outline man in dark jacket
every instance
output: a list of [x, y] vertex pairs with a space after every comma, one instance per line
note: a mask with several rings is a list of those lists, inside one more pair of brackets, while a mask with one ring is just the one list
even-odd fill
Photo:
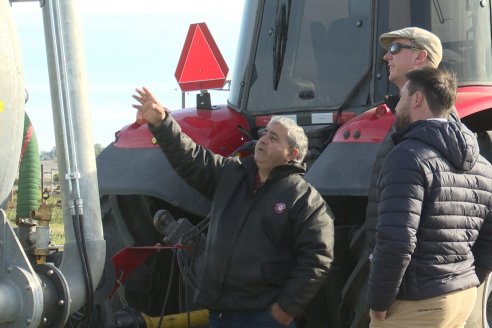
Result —
[[149, 127], [172, 166], [189, 184], [212, 200], [212, 206], [205, 253], [205, 265], [196, 296], [196, 302], [210, 310], [209, 318], [211, 327], [275, 327], [284, 326], [295, 327], [294, 318], [300, 315], [307, 304], [315, 295], [323, 283], [333, 258], [334, 233], [332, 215], [321, 196], [303, 178], [304, 169], [301, 163], [307, 151], [307, 138], [303, 130], [294, 121], [284, 117], [273, 117], [265, 131], [256, 144], [254, 158], [226, 158], [211, 152], [198, 145], [180, 131], [180, 127], [151, 93], [144, 87], [133, 97], [140, 103], [134, 106], [148, 123]]
[[447, 120], [456, 99], [456, 81], [451, 74], [432, 68], [424, 68], [408, 72], [396, 111], [395, 132], [394, 139], [396, 146], [385, 159], [378, 182], [379, 202], [376, 244], [372, 257], [368, 289], [368, 302], [371, 309], [371, 327], [463, 327], [474, 306], [476, 295], [476, 288], [485, 275], [492, 270], [492, 167], [479, 153], [477, 139], [462, 123]]

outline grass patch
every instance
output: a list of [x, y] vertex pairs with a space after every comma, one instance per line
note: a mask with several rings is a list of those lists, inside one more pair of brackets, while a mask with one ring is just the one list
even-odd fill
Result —
[[[50, 234], [51, 245], [63, 245], [65, 241], [64, 234], [63, 218], [63, 214], [61, 206], [61, 198], [59, 193], [54, 193], [47, 199], [46, 203], [48, 207], [51, 211]], [[16, 212], [17, 194], [18, 193], [14, 192], [8, 204], [6, 212], [8, 220], [11, 222], [12, 227], [16, 227]]]

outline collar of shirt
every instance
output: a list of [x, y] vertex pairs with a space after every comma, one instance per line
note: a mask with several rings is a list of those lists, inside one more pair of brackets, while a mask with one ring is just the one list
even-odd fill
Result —
[[447, 122], [449, 121], [445, 118], [430, 118], [426, 120], [431, 121], [433, 120], [443, 122]]

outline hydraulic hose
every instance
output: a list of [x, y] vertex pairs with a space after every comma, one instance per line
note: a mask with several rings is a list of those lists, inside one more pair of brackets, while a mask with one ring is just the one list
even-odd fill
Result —
[[39, 153], [37, 140], [35, 132], [28, 115], [25, 112], [24, 121], [24, 125], [23, 140], [20, 157], [19, 175], [17, 201], [16, 214], [16, 218], [31, 218], [31, 211], [37, 211], [39, 206], [40, 196], [41, 175]]

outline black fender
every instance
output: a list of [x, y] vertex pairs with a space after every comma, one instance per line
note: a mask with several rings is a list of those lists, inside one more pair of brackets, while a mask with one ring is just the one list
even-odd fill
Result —
[[187, 184], [175, 171], [160, 148], [156, 147], [142, 148], [120, 148], [111, 144], [96, 158], [99, 189], [100, 196], [115, 195], [138, 195], [151, 196], [162, 200], [178, 208], [184, 209], [188, 212], [202, 217], [208, 215], [212, 202]]
[[322, 196], [367, 196], [373, 165], [381, 143], [362, 143], [340, 142], [333, 142], [326, 147], [305, 175], [305, 179], [319, 191]]

